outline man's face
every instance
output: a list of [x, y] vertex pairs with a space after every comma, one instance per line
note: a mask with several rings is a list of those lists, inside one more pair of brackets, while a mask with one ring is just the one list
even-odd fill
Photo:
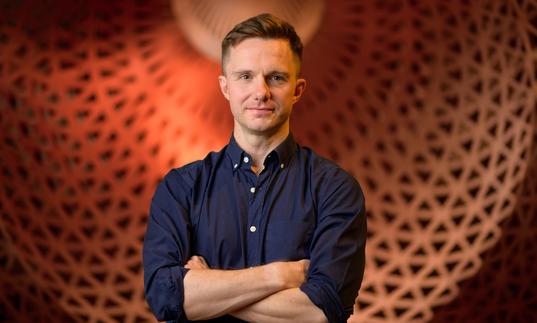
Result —
[[287, 40], [273, 39], [249, 38], [230, 48], [224, 69], [225, 75], [219, 77], [220, 86], [223, 94], [230, 103], [231, 111], [234, 117], [236, 130], [242, 131], [246, 134], [267, 135], [272, 135], [281, 131], [289, 130], [289, 119], [293, 104], [298, 101], [305, 87], [305, 80], [297, 78], [297, 63]]

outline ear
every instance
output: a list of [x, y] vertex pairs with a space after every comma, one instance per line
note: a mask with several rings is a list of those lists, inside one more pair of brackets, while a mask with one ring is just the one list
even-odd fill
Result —
[[304, 92], [304, 91], [306, 87], [306, 80], [301, 78], [298, 78], [296, 82], [294, 94], [293, 99], [293, 104], [299, 101], [299, 100]]
[[221, 91], [224, 97], [229, 101], [229, 90], [226, 76], [222, 75], [221, 74], [218, 78]]

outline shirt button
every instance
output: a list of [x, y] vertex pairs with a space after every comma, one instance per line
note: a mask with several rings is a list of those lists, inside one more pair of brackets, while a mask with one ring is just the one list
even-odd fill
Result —
[[255, 193], [255, 189], [256, 191], [255, 187], [251, 187], [250, 190], [251, 193]]
[[246, 155], [243, 159], [244, 163], [248, 163], [249, 161], [249, 159]]
[[238, 166], [237, 162], [236, 164], [233, 165], [235, 166], [233, 166], [235, 170]]
[[256, 227], [254, 226], [251, 226], [249, 229], [251, 230], [249, 231], [253, 233], [256, 232]]
[[286, 166], [283, 164], [284, 163], [280, 164], [280, 168], [282, 169]]

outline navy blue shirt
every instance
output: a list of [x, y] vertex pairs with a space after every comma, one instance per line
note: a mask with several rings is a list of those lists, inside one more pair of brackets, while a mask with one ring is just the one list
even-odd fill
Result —
[[[251, 169], [252, 158], [238, 146], [234, 138], [219, 152], [210, 152], [205, 159], [171, 170], [158, 186], [152, 201], [144, 243], [143, 258], [145, 291], [147, 301], [158, 320], [188, 322], [183, 309], [184, 292], [183, 280], [188, 270], [183, 267], [192, 255], [204, 257], [211, 269], [240, 269], [280, 261], [311, 260], [306, 280], [299, 288], [324, 312], [330, 322], [345, 322], [350, 315], [363, 277], [366, 234], [366, 224], [364, 196], [356, 180], [332, 162], [317, 155], [310, 149], [298, 146], [290, 134], [287, 139], [265, 158], [263, 171], [257, 176]], [[241, 321], [230, 316], [225, 316], [209, 322], [228, 322]]]

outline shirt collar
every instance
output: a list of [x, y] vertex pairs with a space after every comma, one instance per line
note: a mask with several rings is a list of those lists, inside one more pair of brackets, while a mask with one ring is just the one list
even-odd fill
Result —
[[277, 157], [279, 158], [279, 162], [287, 166], [291, 159], [294, 155], [296, 153], [297, 145], [291, 133], [289, 133], [289, 134], [285, 140], [279, 145], [275, 148], [273, 152], [276, 152]]
[[[289, 163], [291, 159], [294, 155], [296, 151], [296, 143], [291, 133], [290, 132], [286, 139], [271, 152], [270, 151], [269, 156], [274, 155], [278, 158], [279, 162], [285, 166]], [[233, 135], [232, 135], [229, 142], [227, 152], [231, 160], [233, 169], [235, 170], [239, 168], [246, 160], [251, 160], [251, 156], [244, 151], [238, 144], [235, 139]]]
[[243, 154], [246, 154], [240, 147], [237, 143], [233, 135], [232, 134], [230, 141], [228, 145], [227, 150], [228, 155], [231, 159], [233, 169], [236, 170], [241, 163], [241, 161], [243, 158]]

